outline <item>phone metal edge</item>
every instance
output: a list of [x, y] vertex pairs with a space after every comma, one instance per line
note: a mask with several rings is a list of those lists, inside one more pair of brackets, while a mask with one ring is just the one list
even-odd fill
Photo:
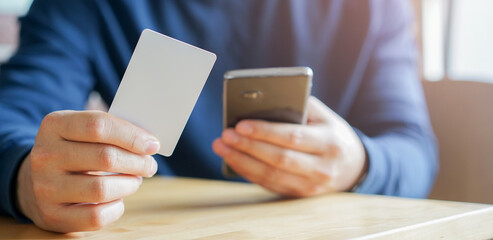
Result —
[[224, 80], [228, 80], [238, 78], [253, 78], [262, 77], [297, 76], [313, 76], [313, 70], [309, 67], [279, 67], [277, 68], [268, 68], [246, 69], [232, 70], [225, 73], [224, 76]]

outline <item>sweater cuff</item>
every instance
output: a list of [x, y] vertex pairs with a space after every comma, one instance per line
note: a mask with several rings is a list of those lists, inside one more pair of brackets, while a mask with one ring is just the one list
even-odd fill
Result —
[[372, 194], [382, 194], [386, 181], [388, 172], [387, 171], [386, 157], [380, 146], [373, 140], [357, 129], [353, 128], [359, 137], [365, 148], [368, 159], [368, 171], [365, 180], [358, 187], [355, 192], [359, 193]]
[[5, 160], [1, 163], [0, 172], [0, 178], [3, 184], [0, 184], [0, 202], [2, 202], [2, 210], [13, 217], [20, 222], [27, 223], [31, 222], [28, 218], [21, 213], [20, 209], [17, 208], [17, 191], [16, 187], [17, 183], [17, 174], [19, 170], [21, 164], [27, 155], [31, 151], [33, 144], [26, 143], [22, 145], [16, 145], [4, 146], [7, 150], [3, 152], [3, 157], [1, 158]]

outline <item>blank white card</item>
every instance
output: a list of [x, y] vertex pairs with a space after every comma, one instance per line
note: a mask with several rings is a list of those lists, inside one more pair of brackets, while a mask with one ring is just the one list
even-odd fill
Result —
[[216, 60], [215, 54], [161, 34], [146, 28], [142, 33], [125, 73], [109, 111], [109, 113], [133, 123], [151, 133], [160, 140], [161, 146], [159, 153], [165, 156], [170, 156], [173, 152], [197, 100]]

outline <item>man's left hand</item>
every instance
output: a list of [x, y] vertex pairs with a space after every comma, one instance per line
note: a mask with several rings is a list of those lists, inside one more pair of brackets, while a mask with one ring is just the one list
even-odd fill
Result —
[[300, 197], [306, 197], [325, 193], [350, 190], [358, 181], [364, 173], [368, 165], [364, 148], [359, 138], [348, 123], [315, 97], [310, 97], [308, 105], [308, 121], [307, 125], [268, 122], [259, 120], [244, 120], [238, 123], [234, 129], [226, 129], [220, 138], [216, 139], [213, 144], [213, 149], [216, 154], [220, 155], [231, 168], [251, 182], [258, 184], [269, 190], [285, 196]]

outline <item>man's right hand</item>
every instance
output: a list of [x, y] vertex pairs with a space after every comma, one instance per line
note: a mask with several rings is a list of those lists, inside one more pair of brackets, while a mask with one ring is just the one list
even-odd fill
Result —
[[[23, 162], [19, 171], [17, 181], [17, 190], [18, 204], [23, 214], [29, 218], [38, 226], [47, 230], [59, 232], [71, 232], [96, 230], [119, 219], [124, 211], [123, 197], [130, 195], [136, 192], [141, 184], [143, 177], [151, 177], [157, 172], [157, 163], [150, 155], [157, 153], [160, 146], [156, 138], [144, 130], [130, 123], [106, 113], [94, 111], [77, 112], [73, 111], [59, 111], [47, 115], [42, 122], [31, 152]], [[97, 172], [118, 173], [118, 174], [97, 174]]]

